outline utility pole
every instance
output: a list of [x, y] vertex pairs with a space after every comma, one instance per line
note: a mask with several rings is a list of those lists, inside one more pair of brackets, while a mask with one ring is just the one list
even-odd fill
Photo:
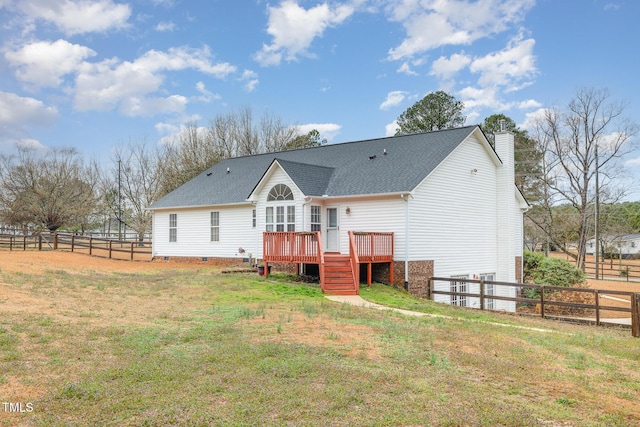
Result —
[[121, 159], [118, 159], [118, 240], [122, 240], [122, 206], [121, 185]]
[[598, 148], [598, 144], [596, 139], [595, 150], [595, 210], [594, 215], [595, 223], [594, 228], [595, 250], [594, 254], [595, 256], [595, 277], [598, 281], [600, 272], [599, 265], [600, 246], [599, 227], [599, 167]]

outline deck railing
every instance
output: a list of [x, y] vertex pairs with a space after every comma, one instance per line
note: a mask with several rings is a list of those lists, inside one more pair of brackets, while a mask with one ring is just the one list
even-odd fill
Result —
[[282, 262], [309, 263], [320, 264], [322, 252], [321, 247], [321, 240], [319, 232], [264, 232], [263, 237], [263, 257], [265, 262]]
[[358, 232], [350, 231], [349, 235], [353, 237], [356, 251], [358, 252], [359, 261], [364, 263], [389, 262], [393, 261], [394, 251], [393, 245], [394, 235], [392, 232]]
[[356, 273], [355, 280], [359, 284], [359, 265], [363, 263], [367, 264], [367, 282], [370, 286], [372, 282], [372, 263], [390, 263], [389, 274], [389, 282], [393, 283], [394, 279], [393, 272], [394, 244], [394, 232], [359, 232], [349, 231], [350, 252], [352, 263], [352, 267]]

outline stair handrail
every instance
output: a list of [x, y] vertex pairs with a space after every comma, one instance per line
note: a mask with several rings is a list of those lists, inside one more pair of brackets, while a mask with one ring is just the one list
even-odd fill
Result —
[[356, 292], [356, 294], [359, 294], [359, 258], [357, 248], [353, 231], [348, 231], [349, 238], [350, 254], [350, 258], [352, 273], [353, 278]]
[[325, 289], [325, 270], [324, 272], [325, 267], [324, 252], [323, 253], [321, 231], [316, 231], [317, 244], [318, 258], [319, 270], [319, 274], [321, 289], [324, 293]]

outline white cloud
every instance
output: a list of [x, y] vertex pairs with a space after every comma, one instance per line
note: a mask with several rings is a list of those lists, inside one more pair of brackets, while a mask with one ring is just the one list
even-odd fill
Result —
[[165, 98], [159, 97], [128, 97], [121, 102], [120, 111], [127, 116], [150, 116], [158, 114], [177, 113], [183, 112], [188, 101], [186, 97], [179, 95], [172, 95]]
[[208, 90], [203, 82], [199, 81], [196, 85], [196, 89], [200, 94], [200, 96], [196, 98], [199, 102], [210, 103], [214, 100], [217, 100], [221, 98], [220, 95], [215, 94]]
[[161, 22], [156, 25], [155, 30], [159, 32], [171, 32], [175, 30], [176, 26], [173, 22]]
[[462, 54], [452, 54], [449, 58], [441, 57], [436, 60], [432, 63], [432, 68], [430, 74], [446, 80], [450, 79], [457, 73], [469, 65], [472, 60], [468, 55]]
[[547, 113], [548, 109], [546, 108], [540, 108], [536, 110], [531, 112], [530, 112], [525, 115], [525, 119], [523, 123], [519, 127], [530, 131], [536, 128], [536, 122], [543, 119]]
[[42, 20], [53, 23], [60, 30], [68, 35], [72, 35], [93, 32], [102, 32], [126, 27], [131, 11], [129, 4], [115, 3], [110, 0], [85, 0], [81, 1], [65, 0], [25, 0], [18, 3], [19, 9], [31, 20]]
[[481, 38], [504, 31], [513, 25], [522, 21], [527, 11], [534, 6], [536, 0], [488, 0], [484, 1], [452, 0], [447, 1], [437, 0], [407, 0], [402, 2], [392, 2], [388, 9], [390, 20], [400, 22], [405, 29], [407, 36], [398, 47], [389, 50], [389, 60], [399, 60], [414, 56], [435, 48], [447, 45], [467, 45]]
[[640, 166], [640, 157], [636, 157], [638, 158], [631, 159], [625, 162], [625, 166], [630, 167], [636, 166]]
[[96, 55], [95, 51], [87, 47], [75, 44], [60, 39], [54, 42], [41, 41], [28, 44], [17, 50], [5, 52], [5, 57], [11, 66], [16, 68], [16, 77], [20, 80], [39, 87], [55, 87], [61, 84], [63, 76], [71, 73], [75, 73], [85, 59]]
[[258, 74], [251, 70], [244, 70], [244, 71], [240, 79], [241, 81], [245, 82], [244, 89], [248, 92], [253, 92], [259, 83]]
[[403, 102], [406, 97], [408, 93], [404, 91], [393, 91], [388, 93], [386, 98], [384, 102], [378, 108], [382, 110], [387, 110], [391, 108], [399, 105]]
[[58, 113], [55, 107], [47, 107], [39, 100], [29, 97], [22, 97], [13, 93], [4, 92], [0, 92], [0, 126], [1, 128], [25, 124], [43, 126], [47, 126], [51, 125], [58, 115]]
[[[84, 63], [80, 68], [76, 81], [75, 107], [80, 110], [111, 110], [119, 105], [123, 113], [131, 115], [145, 115], [173, 111], [181, 111], [184, 107], [184, 97], [176, 95], [145, 100], [148, 96], [161, 90], [164, 79], [163, 72], [193, 69], [222, 79], [237, 70], [228, 63], [211, 63], [209, 49], [172, 48], [165, 52], [151, 50], [133, 62], [110, 59], [94, 64]], [[152, 102], [158, 102], [159, 106], [154, 106]]]
[[533, 78], [537, 72], [533, 50], [535, 43], [533, 39], [522, 40], [520, 36], [516, 38], [512, 39], [504, 50], [487, 55], [481, 58], [476, 59], [471, 63], [470, 68], [471, 72], [480, 74], [478, 83], [482, 86], [501, 86], [509, 88], [513, 88], [517, 83], [527, 79]]
[[273, 40], [271, 44], [264, 44], [261, 50], [254, 55], [254, 59], [263, 66], [277, 65], [284, 59], [288, 61], [296, 60], [300, 56], [312, 56], [308, 50], [315, 38], [321, 37], [327, 28], [336, 26], [341, 23], [354, 13], [355, 9], [348, 5], [340, 5], [332, 7], [326, 3], [320, 4], [309, 9], [305, 9], [292, 0], [285, 0], [278, 6], [268, 8], [269, 14], [269, 19], [267, 31]]
[[306, 134], [315, 129], [321, 134], [321, 138], [325, 139], [330, 142], [338, 135], [342, 127], [341, 125], [330, 123], [310, 123], [306, 124], [297, 126], [302, 134]]
[[412, 70], [411, 65], [407, 62], [403, 62], [399, 68], [397, 70], [398, 73], [401, 73], [409, 75], [417, 76], [419, 74], [418, 73]]
[[58, 110], [54, 107], [47, 107], [39, 100], [28, 97], [22, 97], [16, 94], [0, 91], [0, 142], [4, 145], [8, 144], [12, 145], [21, 140], [28, 134], [28, 128], [32, 126], [37, 126], [46, 127], [52, 125], [58, 117]]
[[397, 120], [394, 120], [393, 122], [386, 125], [385, 128], [385, 136], [393, 136], [395, 135], [397, 130], [400, 128], [397, 122]]
[[541, 103], [533, 99], [529, 99], [529, 100], [522, 101], [518, 103], [518, 108], [523, 110], [528, 109], [538, 108], [543, 107]]

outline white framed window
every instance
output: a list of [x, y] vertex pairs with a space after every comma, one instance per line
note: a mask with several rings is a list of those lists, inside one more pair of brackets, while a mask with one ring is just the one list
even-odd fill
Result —
[[[295, 207], [293, 204], [282, 204], [270, 203], [271, 206], [266, 206], [265, 226], [266, 231], [274, 231], [278, 232], [295, 231], [295, 222], [296, 218]], [[294, 201], [293, 194], [290, 188], [284, 184], [276, 184], [270, 191], [267, 198], [267, 202], [288, 201]]]
[[274, 207], [270, 207], [272, 206], [266, 208], [266, 217], [265, 215], [266, 231], [270, 232], [274, 231]]
[[[495, 284], [485, 284], [485, 293], [484, 291], [485, 296], [484, 305], [485, 309], [494, 310], [495, 308], [495, 300], [488, 297], [495, 295]], [[485, 274], [480, 274], [479, 276], [480, 280], [489, 281], [495, 281], [495, 273], [487, 273]]]
[[312, 205], [311, 208], [311, 222], [310, 220], [311, 227], [311, 231], [321, 231], [321, 206]]
[[287, 231], [295, 231], [295, 206], [287, 206], [287, 214], [286, 223]]
[[267, 197], [267, 201], [277, 201], [290, 200], [294, 200], [292, 191], [287, 185], [283, 184], [276, 184], [270, 191]]
[[459, 306], [463, 307], [467, 306], [467, 297], [463, 295], [459, 295], [459, 293], [468, 293], [468, 283], [466, 282], [467, 276], [452, 276], [452, 279], [457, 279], [450, 282], [450, 292], [455, 294], [450, 295], [451, 299], [451, 305]]
[[173, 213], [174, 214], [169, 214], [169, 242], [177, 242], [177, 214]]
[[220, 239], [220, 229], [219, 212], [217, 211], [213, 211], [215, 212], [211, 212], [210, 219], [210, 223], [211, 227], [210, 232], [210, 241], [213, 242], [218, 242]]

